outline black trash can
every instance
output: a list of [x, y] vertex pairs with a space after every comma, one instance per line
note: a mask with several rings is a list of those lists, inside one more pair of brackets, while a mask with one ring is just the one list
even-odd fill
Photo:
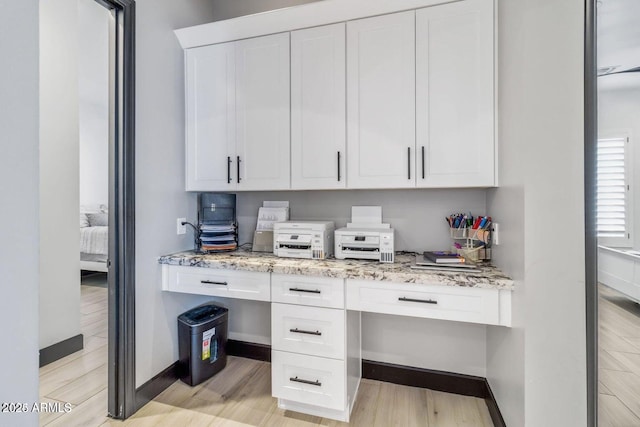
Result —
[[225, 367], [227, 357], [226, 350], [228, 330], [228, 309], [212, 304], [206, 304], [187, 311], [178, 317], [179, 361], [178, 366], [181, 380], [189, 385], [194, 386], [210, 378]]

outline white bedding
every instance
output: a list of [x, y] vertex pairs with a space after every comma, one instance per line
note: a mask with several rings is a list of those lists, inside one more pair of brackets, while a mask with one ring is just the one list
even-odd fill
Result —
[[84, 227], [80, 228], [80, 252], [90, 254], [108, 255], [108, 226], [95, 226], [93, 227]]

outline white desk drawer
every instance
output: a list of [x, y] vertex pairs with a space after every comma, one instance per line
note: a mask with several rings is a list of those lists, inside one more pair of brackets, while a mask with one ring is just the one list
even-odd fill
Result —
[[345, 311], [341, 309], [322, 308], [276, 303], [272, 303], [272, 349], [344, 360], [345, 350]]
[[272, 276], [272, 301], [277, 302], [335, 308], [344, 308], [344, 279], [334, 278], [305, 276], [278, 274], [273, 273]]
[[347, 309], [369, 312], [467, 322], [498, 325], [500, 316], [499, 290], [427, 285], [409, 284], [375, 281], [347, 280], [346, 287], [346, 293]]
[[344, 361], [332, 359], [302, 355], [272, 350], [272, 395], [279, 398], [331, 409], [344, 410], [346, 403], [346, 389], [345, 366]]
[[163, 289], [178, 292], [234, 298], [264, 301], [270, 301], [270, 274], [266, 272], [254, 272], [214, 269], [198, 267], [163, 265]]

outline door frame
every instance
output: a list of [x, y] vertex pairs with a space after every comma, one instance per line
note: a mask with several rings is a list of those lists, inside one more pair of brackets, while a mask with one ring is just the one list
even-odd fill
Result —
[[115, 22], [110, 31], [110, 101], [109, 174], [109, 230], [108, 291], [108, 416], [119, 419], [126, 419], [136, 411], [135, 362], [135, 0], [94, 0], [110, 10]]
[[586, 338], [586, 358], [587, 422], [588, 427], [597, 427], [598, 413], [598, 303], [597, 270], [597, 233], [596, 214], [597, 136], [597, 48], [596, 40], [597, 34], [596, 0], [585, 0], [584, 55], [584, 192], [585, 214], [585, 282]]

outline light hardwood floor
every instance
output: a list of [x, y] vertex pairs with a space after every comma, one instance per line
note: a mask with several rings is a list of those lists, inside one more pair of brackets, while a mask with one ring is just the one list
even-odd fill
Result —
[[[72, 410], [68, 413], [40, 413], [40, 425], [53, 426], [69, 426], [73, 425], [96, 426], [104, 422], [107, 406], [107, 289], [103, 287], [81, 285], [81, 331], [84, 337], [84, 349], [40, 368], [40, 402], [51, 402], [72, 403]], [[92, 282], [103, 285], [106, 276], [94, 276], [83, 279], [83, 283]], [[93, 414], [82, 423], [78, 415], [89, 413]]]
[[79, 352], [41, 368], [41, 400], [48, 401], [72, 402], [73, 410], [66, 414], [43, 414], [40, 419], [41, 426], [101, 426], [105, 427], [134, 426], [183, 426], [284, 426], [299, 427], [322, 426], [356, 426], [377, 427], [400, 426], [453, 427], [493, 427], [484, 399], [470, 397], [364, 379], [361, 384], [349, 424], [278, 409], [276, 399], [271, 397], [270, 363], [229, 356], [227, 367], [211, 379], [195, 387], [177, 381], [125, 422], [106, 418], [106, 359], [107, 355], [106, 338], [106, 289], [82, 286], [82, 327], [87, 348]]
[[599, 427], [625, 427], [640, 426], [640, 306], [618, 292], [600, 284], [599, 289]]

